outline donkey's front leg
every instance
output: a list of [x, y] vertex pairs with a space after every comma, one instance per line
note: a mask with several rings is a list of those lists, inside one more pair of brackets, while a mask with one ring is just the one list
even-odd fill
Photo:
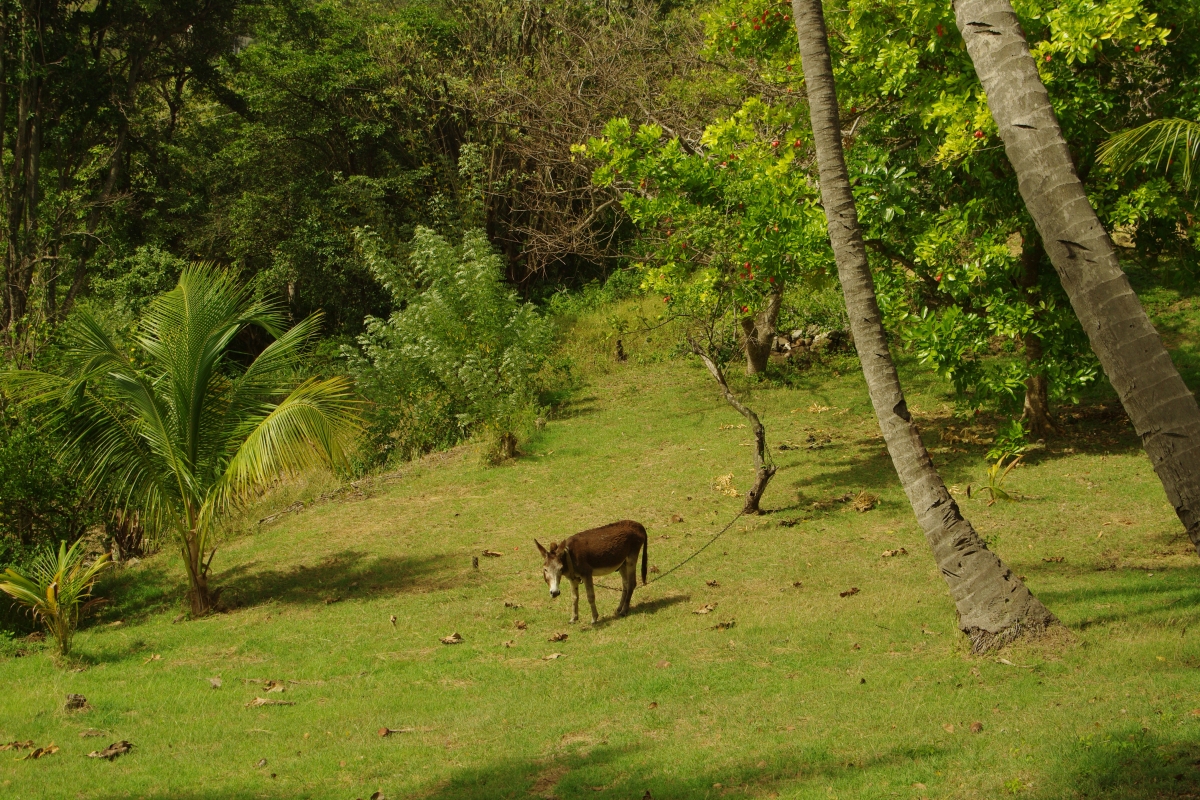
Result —
[[571, 580], [573, 595], [573, 613], [569, 623], [577, 623], [578, 619], [579, 593], [579, 580]]
[[599, 618], [595, 598], [592, 576], [590, 574], [584, 576], [586, 591], [591, 610], [593, 624], [597, 622]]

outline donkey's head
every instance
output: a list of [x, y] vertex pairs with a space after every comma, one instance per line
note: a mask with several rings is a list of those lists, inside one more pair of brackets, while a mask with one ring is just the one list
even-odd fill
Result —
[[548, 584], [551, 597], [556, 598], [560, 593], [560, 580], [565, 570], [566, 548], [566, 543], [551, 543], [548, 550], [535, 539], [535, 544], [543, 556], [544, 560], [543, 567], [543, 576]]

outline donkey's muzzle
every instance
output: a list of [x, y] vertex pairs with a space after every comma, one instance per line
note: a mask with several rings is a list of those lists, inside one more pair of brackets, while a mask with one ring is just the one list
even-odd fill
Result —
[[550, 594], [552, 598], [556, 598], [561, 594], [560, 590], [552, 590], [551, 589]]

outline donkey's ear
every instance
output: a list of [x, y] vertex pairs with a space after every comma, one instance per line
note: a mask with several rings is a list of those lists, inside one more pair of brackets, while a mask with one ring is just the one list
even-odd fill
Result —
[[535, 539], [534, 542], [540, 552], [544, 556], [542, 557], [547, 557], [548, 554], [545, 548]]

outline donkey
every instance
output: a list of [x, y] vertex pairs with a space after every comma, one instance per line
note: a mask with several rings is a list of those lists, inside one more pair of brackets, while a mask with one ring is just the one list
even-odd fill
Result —
[[560, 595], [560, 579], [565, 576], [572, 584], [574, 602], [571, 623], [578, 622], [579, 582], [584, 582], [594, 624], [599, 618], [594, 595], [593, 577], [620, 571], [623, 581], [623, 592], [615, 615], [620, 618], [628, 612], [633, 591], [636, 587], [637, 557], [640, 549], [642, 582], [646, 585], [648, 550], [646, 529], [637, 522], [625, 520], [578, 533], [559, 543], [552, 543], [547, 551], [535, 538], [535, 542], [544, 559], [543, 573], [553, 599]]

